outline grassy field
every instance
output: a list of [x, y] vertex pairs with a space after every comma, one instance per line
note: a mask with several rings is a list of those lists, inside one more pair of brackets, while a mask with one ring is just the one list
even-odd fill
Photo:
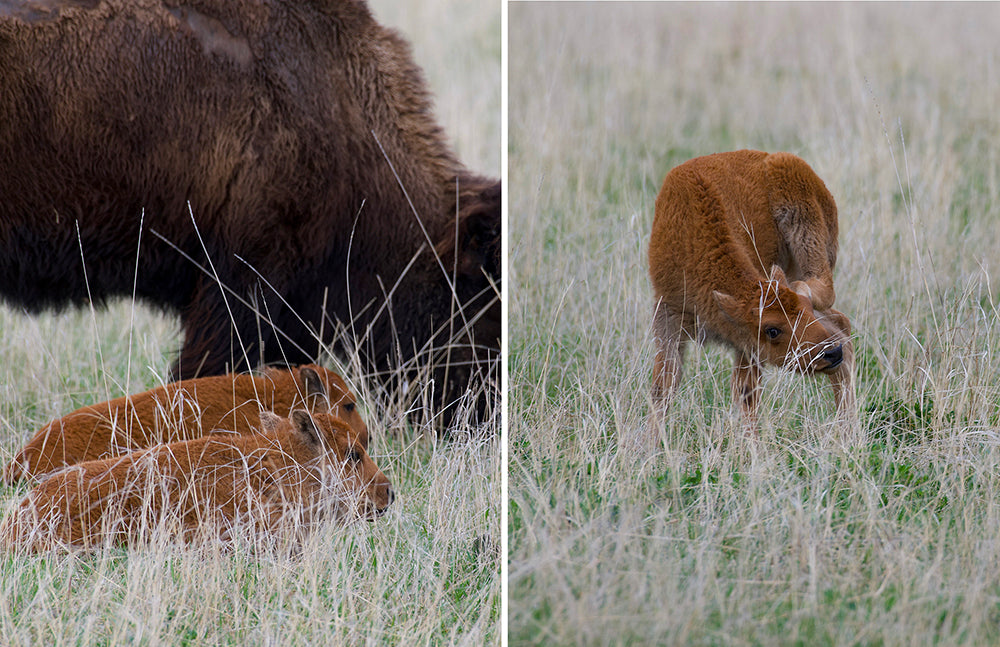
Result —
[[[734, 4], [511, 4], [509, 8], [510, 330], [509, 350], [510, 644], [881, 645], [991, 645], [1000, 642], [1000, 327], [1000, 117], [1000, 60], [995, 39], [1000, 13], [998, 5]], [[742, 435], [729, 395], [730, 352], [714, 346], [692, 351], [658, 451], [645, 455], [627, 448], [646, 428], [652, 353], [649, 325], [653, 307], [645, 256], [656, 193], [667, 170], [693, 156], [743, 148], [792, 151], [807, 160], [834, 193], [841, 215], [836, 307], [853, 318], [861, 423], [850, 428], [836, 424], [827, 384], [776, 370], [766, 371], [759, 434]]]
[[[399, 400], [358, 379], [348, 363], [344, 374], [360, 397], [372, 435], [372, 456], [393, 483], [398, 497], [387, 515], [376, 522], [322, 528], [295, 555], [251, 543], [226, 551], [161, 542], [128, 550], [115, 548], [92, 554], [4, 555], [0, 564], [0, 643], [7, 645], [178, 645], [433, 644], [478, 645], [500, 643], [500, 433], [471, 436], [456, 428], [453, 441], [439, 441], [431, 429], [408, 426]], [[32, 317], [0, 305], [0, 458], [5, 462], [39, 426], [82, 405], [160, 385], [181, 343], [178, 320], [123, 300], [99, 311], [71, 311]], [[499, 176], [500, 134], [500, 4], [435, 0], [421, 3], [375, 0], [370, 4], [382, 23], [397, 27], [410, 39], [435, 95], [439, 120], [463, 161], [475, 171]], [[25, 492], [23, 488], [0, 489], [0, 511], [9, 510]]]

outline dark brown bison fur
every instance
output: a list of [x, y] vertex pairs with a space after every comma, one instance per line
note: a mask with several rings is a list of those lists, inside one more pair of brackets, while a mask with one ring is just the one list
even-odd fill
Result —
[[34, 551], [71, 547], [94, 548], [105, 543], [121, 544], [151, 539], [153, 532], [167, 532], [185, 539], [232, 539], [242, 533], [279, 533], [290, 529], [295, 537], [321, 519], [373, 519], [383, 513], [395, 498], [390, 482], [374, 463], [349, 425], [327, 414], [311, 415], [296, 409], [289, 420], [264, 411], [259, 432], [248, 434], [215, 433], [203, 438], [157, 446], [120, 457], [84, 462], [51, 475], [31, 491], [0, 527], [0, 541], [12, 548]]
[[383, 376], [432, 364], [438, 407], [485, 383], [491, 396], [479, 398], [480, 416], [492, 407], [499, 342], [500, 182], [472, 174], [455, 158], [434, 118], [422, 75], [402, 37], [376, 23], [365, 2], [289, 0], [0, 0], [0, 296], [31, 311], [132, 295], [180, 314], [185, 340], [173, 372], [179, 379], [218, 374], [260, 363], [303, 363], [316, 357], [320, 341], [358, 352], [370, 371]]
[[356, 407], [356, 399], [339, 375], [316, 365], [289, 370], [266, 368], [259, 374], [232, 374], [187, 380], [165, 385], [146, 392], [84, 407], [50, 423], [38, 431], [3, 470], [6, 483], [37, 479], [48, 472], [77, 463], [116, 456], [153, 445], [197, 438], [219, 429], [248, 435], [259, 429], [261, 410], [287, 417], [292, 409], [305, 408], [334, 415], [348, 423], [366, 450], [369, 438], [367, 427]]

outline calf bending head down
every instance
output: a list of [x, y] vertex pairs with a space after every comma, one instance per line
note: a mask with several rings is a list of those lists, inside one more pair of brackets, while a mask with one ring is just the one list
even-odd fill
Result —
[[843, 340], [836, 331], [828, 329], [817, 316], [809, 297], [791, 289], [782, 270], [775, 266], [770, 279], [758, 282], [753, 294], [756, 298], [749, 302], [743, 302], [731, 295], [718, 291], [713, 291], [713, 296], [723, 314], [737, 324], [738, 328], [746, 333], [743, 346], [751, 357], [773, 365], [786, 367], [809, 373], [833, 371], [843, 362]]
[[739, 399], [745, 413], [751, 418], [755, 417], [759, 398], [760, 363], [765, 363], [811, 374], [835, 375], [844, 362], [849, 323], [845, 317], [837, 320], [848, 327], [844, 331], [831, 321], [824, 321], [814, 312], [813, 304], [807, 295], [791, 289], [782, 270], [775, 265], [770, 279], [759, 281], [753, 293], [756, 298], [749, 303], [715, 290], [712, 295], [724, 316], [732, 320], [744, 335], [737, 349], [737, 362], [734, 370], [733, 383], [734, 395]]
[[788, 367], [805, 373], [827, 375], [840, 411], [853, 409], [851, 324], [844, 314], [834, 309], [833, 270], [837, 259], [837, 207], [825, 185], [802, 159], [787, 153], [736, 151], [692, 159], [668, 172], [658, 196], [649, 249], [649, 269], [655, 300], [653, 335], [657, 344], [653, 380], [654, 425], [660, 422], [680, 382], [684, 346], [691, 340], [723, 342], [734, 350], [736, 362], [733, 375], [734, 396], [751, 422], [756, 418], [762, 363]]

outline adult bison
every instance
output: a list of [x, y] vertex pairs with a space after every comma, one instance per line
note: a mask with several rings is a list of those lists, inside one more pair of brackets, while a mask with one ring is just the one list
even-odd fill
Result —
[[422, 75], [400, 35], [376, 23], [364, 1], [335, 0], [0, 0], [0, 295], [30, 310], [132, 295], [181, 315], [185, 343], [173, 370], [177, 379], [216, 374], [260, 363], [299, 363], [314, 359], [322, 342], [357, 351], [369, 370], [388, 379], [412, 379], [418, 368], [432, 367], [436, 409], [472, 390], [481, 417], [493, 409], [500, 333], [500, 182], [470, 173], [453, 155], [434, 119]]

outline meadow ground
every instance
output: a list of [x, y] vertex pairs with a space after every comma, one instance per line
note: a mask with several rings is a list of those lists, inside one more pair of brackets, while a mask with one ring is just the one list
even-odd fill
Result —
[[[1000, 116], [1000, 59], [995, 37], [1000, 21], [998, 5], [512, 3], [509, 8], [509, 442], [510, 644], [889, 645], [984, 645], [1000, 643], [1000, 328]], [[859, 426], [836, 425], [827, 384], [776, 370], [766, 371], [758, 435], [741, 435], [729, 394], [730, 352], [713, 346], [688, 353], [683, 384], [654, 454], [638, 454], [621, 442], [645, 433], [652, 357], [649, 323], [653, 307], [645, 256], [655, 197], [666, 171], [693, 156], [743, 148], [792, 151], [804, 158], [826, 182], [840, 207], [837, 307], [853, 319], [858, 360]]]
[[[372, 456], [394, 484], [398, 497], [387, 515], [375, 522], [323, 527], [294, 555], [247, 541], [228, 551], [160, 542], [130, 549], [114, 548], [89, 554], [0, 557], [0, 642], [6, 645], [237, 644], [283, 645], [326, 644], [499, 644], [500, 619], [500, 428], [471, 436], [456, 428], [453, 440], [439, 441], [431, 429], [407, 425], [400, 400], [359, 378], [348, 362], [342, 371], [359, 396], [372, 434]], [[30, 316], [0, 305], [0, 458], [5, 462], [39, 426], [82, 405], [160, 385], [180, 344], [178, 320], [123, 300], [107, 309]], [[464, 162], [473, 170], [498, 176], [500, 151], [500, 4], [431, 0], [419, 3], [373, 0], [371, 6], [382, 23], [398, 27], [410, 41], [435, 95], [438, 119]], [[0, 511], [5, 512], [21, 498], [25, 487], [0, 489]]]

